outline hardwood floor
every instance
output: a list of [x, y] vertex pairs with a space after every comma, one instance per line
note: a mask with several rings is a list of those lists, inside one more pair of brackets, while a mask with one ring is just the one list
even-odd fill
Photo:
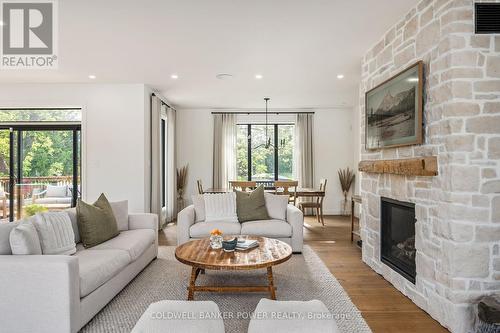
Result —
[[[320, 226], [314, 217], [306, 217], [304, 233], [305, 242], [317, 253], [329, 269], [341, 284], [360, 311], [374, 333], [439, 333], [448, 331], [396, 289], [388, 282], [361, 261], [361, 251], [356, 245], [350, 243], [350, 218], [335, 216], [326, 216], [325, 221], [325, 227]], [[176, 245], [175, 225], [169, 225], [160, 236], [160, 245]]]

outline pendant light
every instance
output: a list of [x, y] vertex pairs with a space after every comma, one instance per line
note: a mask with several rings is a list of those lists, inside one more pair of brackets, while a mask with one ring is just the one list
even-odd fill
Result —
[[269, 97], [265, 97], [264, 99], [265, 103], [265, 143], [263, 144], [261, 144], [255, 147], [253, 147], [253, 149], [257, 149], [263, 147], [266, 149], [268, 149], [271, 147], [275, 148], [273, 147], [275, 146], [271, 143], [271, 139], [268, 134], [268, 103], [270, 99]]

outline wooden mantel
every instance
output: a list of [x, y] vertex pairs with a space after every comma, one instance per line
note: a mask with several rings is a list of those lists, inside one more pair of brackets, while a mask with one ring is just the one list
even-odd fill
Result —
[[438, 175], [438, 165], [436, 156], [431, 156], [427, 157], [423, 157], [406, 159], [380, 160], [369, 160], [361, 161], [358, 167], [359, 171], [371, 173], [384, 173], [401, 175], [412, 176], [434, 176]]

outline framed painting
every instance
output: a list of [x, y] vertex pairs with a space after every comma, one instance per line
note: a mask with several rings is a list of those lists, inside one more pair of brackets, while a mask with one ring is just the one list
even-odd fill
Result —
[[369, 91], [365, 95], [365, 145], [366, 149], [374, 149], [421, 144], [423, 139], [422, 136], [423, 114], [423, 63], [420, 61], [387, 80]]

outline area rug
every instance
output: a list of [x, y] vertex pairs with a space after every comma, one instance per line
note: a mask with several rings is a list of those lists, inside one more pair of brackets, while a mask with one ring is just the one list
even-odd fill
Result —
[[[159, 247], [158, 259], [154, 261], [82, 329], [83, 333], [104, 332], [130, 332], [150, 303], [162, 300], [184, 300], [187, 296], [187, 286], [191, 268], [178, 262], [174, 256], [175, 247]], [[341, 332], [358, 333], [372, 332], [342, 287], [314, 251], [305, 245], [302, 254], [294, 254], [290, 260], [273, 268], [278, 300], [308, 300], [317, 299], [322, 301], [334, 316]], [[219, 294], [199, 292], [195, 294], [195, 300], [211, 300], [217, 303], [221, 312], [225, 315], [224, 323], [226, 332], [247, 332], [249, 317], [261, 298], [269, 296], [263, 293]], [[207, 273], [198, 277], [197, 284], [252, 285], [267, 283], [265, 269], [245, 272], [206, 271]]]

